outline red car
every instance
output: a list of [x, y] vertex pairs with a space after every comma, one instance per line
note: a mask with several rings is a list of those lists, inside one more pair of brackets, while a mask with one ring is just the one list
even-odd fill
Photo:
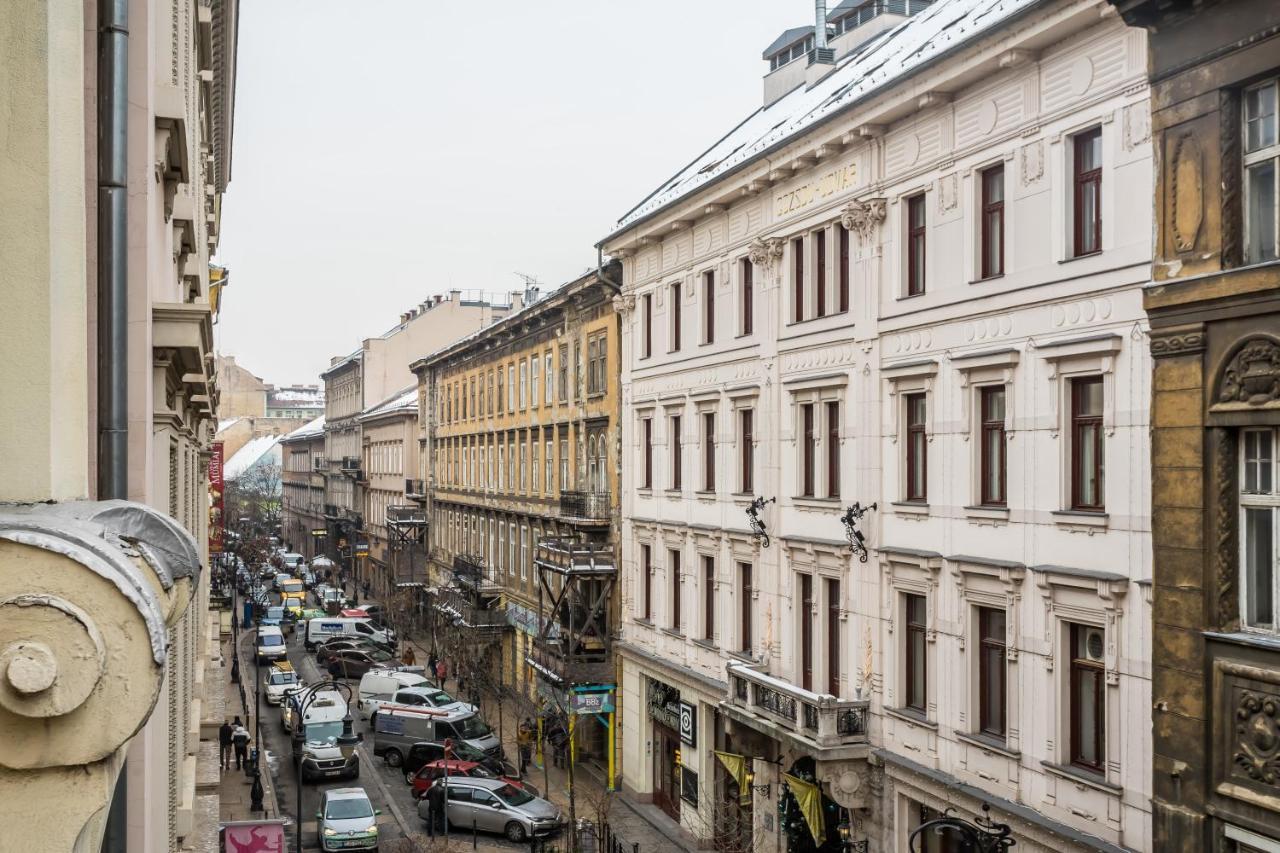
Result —
[[476, 762], [455, 759], [451, 760], [438, 759], [423, 766], [409, 780], [412, 786], [411, 794], [415, 800], [423, 797], [436, 779], [444, 776], [447, 764], [449, 776], [459, 776], [491, 779], [498, 778], [535, 796], [539, 796], [539, 791], [530, 783], [505, 776], [499, 777]]

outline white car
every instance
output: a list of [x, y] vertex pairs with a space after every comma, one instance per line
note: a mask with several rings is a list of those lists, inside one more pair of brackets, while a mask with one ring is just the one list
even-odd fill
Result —
[[323, 851], [346, 850], [377, 850], [379, 837], [376, 818], [380, 811], [373, 808], [364, 788], [350, 787], [330, 789], [323, 792], [316, 816], [320, 846]]
[[280, 705], [287, 696], [305, 687], [305, 683], [287, 661], [282, 661], [278, 664], [272, 666], [266, 679], [265, 692], [266, 701], [270, 705]]

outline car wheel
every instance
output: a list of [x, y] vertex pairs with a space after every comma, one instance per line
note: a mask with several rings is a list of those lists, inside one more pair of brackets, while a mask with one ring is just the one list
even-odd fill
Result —
[[395, 768], [402, 766], [403, 762], [403, 756], [399, 750], [395, 749], [388, 749], [384, 756], [384, 760], [388, 766]]
[[527, 834], [523, 826], [518, 821], [511, 821], [506, 825], [504, 834], [507, 839], [515, 844], [523, 843], [526, 839]]
[[[405, 779], [407, 785], [412, 785], [415, 777], [415, 774], [412, 772], [405, 772]], [[415, 792], [415, 799], [417, 798]]]
[[352, 779], [360, 779], [360, 766], [358, 762], [354, 772], [351, 776]]

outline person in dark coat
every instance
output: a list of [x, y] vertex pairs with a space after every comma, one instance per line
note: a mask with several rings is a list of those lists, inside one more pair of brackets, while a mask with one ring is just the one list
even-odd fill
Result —
[[232, 739], [234, 730], [229, 721], [224, 720], [224, 723], [220, 726], [219, 731], [220, 760], [222, 770], [229, 769], [233, 745]]
[[429, 816], [428, 823], [430, 835], [443, 834], [446, 817], [445, 812], [446, 792], [443, 780], [437, 780], [427, 791]]

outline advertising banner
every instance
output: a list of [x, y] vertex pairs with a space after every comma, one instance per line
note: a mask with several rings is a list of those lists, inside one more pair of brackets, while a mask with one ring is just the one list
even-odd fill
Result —
[[210, 457], [208, 470], [209, 490], [209, 553], [222, 553], [224, 544], [224, 522], [223, 518], [224, 506], [223, 494], [224, 490], [224, 442], [212, 442], [212, 452]]
[[223, 824], [223, 853], [285, 853], [286, 845], [284, 833], [285, 828], [281, 820], [260, 822], [246, 821]]

